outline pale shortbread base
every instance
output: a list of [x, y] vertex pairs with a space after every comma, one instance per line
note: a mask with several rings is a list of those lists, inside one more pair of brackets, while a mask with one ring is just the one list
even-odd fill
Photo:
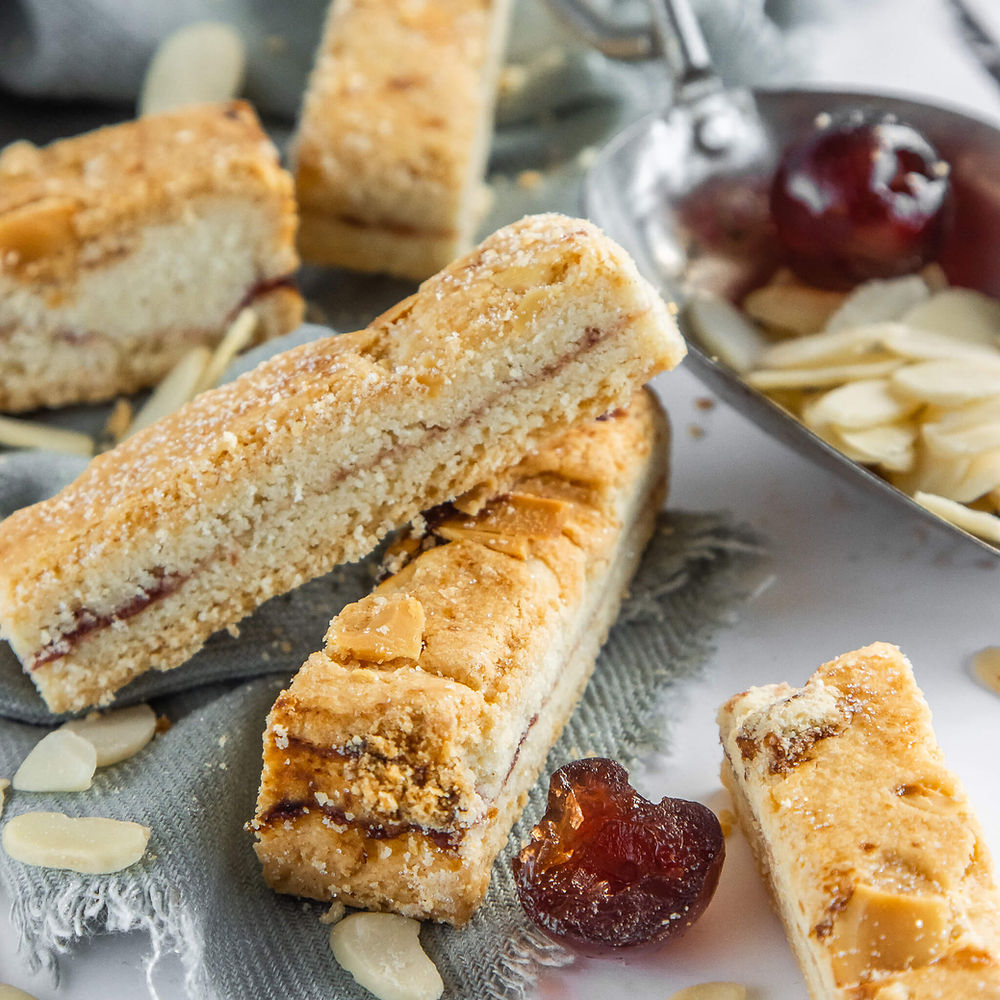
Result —
[[[581, 601], [548, 627], [544, 636], [524, 637], [531, 665], [514, 711], [478, 745], [470, 746], [465, 763], [478, 778], [477, 787], [483, 794], [485, 814], [467, 827], [454, 828], [463, 835], [458, 848], [441, 847], [428, 835], [416, 829], [390, 838], [368, 838], [356, 827], [337, 827], [318, 809], [283, 822], [272, 822], [258, 829], [256, 849], [268, 884], [277, 891], [319, 899], [338, 899], [348, 905], [461, 924], [475, 912], [487, 892], [494, 857], [502, 850], [553, 745], [558, 738], [584, 690], [654, 526], [663, 499], [668, 451], [667, 428], [658, 409], [654, 415], [658, 429], [647, 468], [624, 499], [618, 516], [625, 527], [610, 560], [591, 569]], [[265, 771], [261, 792], [281, 787], [281, 773]], [[301, 769], [304, 760], [297, 755], [289, 765]], [[265, 760], [278, 761], [281, 751]], [[535, 645], [545, 649], [535, 658]], [[317, 789], [324, 783], [317, 772]]]
[[255, 335], [257, 343], [287, 332], [302, 322], [303, 300], [292, 288], [278, 288], [245, 302], [255, 285], [288, 276], [297, 266], [292, 250], [275, 242], [285, 224], [274, 207], [235, 197], [204, 197], [191, 201], [183, 218], [122, 233], [115, 257], [80, 267], [71, 284], [48, 286], [25, 282], [13, 275], [0, 274], [0, 410], [14, 412], [75, 402], [94, 402], [137, 391], [158, 382], [182, 356], [195, 345], [216, 345], [243, 302], [252, 305], [260, 318]]

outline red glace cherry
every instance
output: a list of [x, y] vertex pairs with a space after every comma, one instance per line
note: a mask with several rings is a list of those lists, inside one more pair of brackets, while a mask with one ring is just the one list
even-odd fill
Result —
[[819, 116], [814, 130], [785, 149], [772, 182], [770, 200], [772, 218], [791, 267], [808, 282], [841, 288], [874, 278], [885, 278], [917, 271], [935, 256], [942, 240], [949, 189], [948, 167], [930, 144], [917, 130], [886, 115], [876, 118], [857, 113], [842, 117]]
[[668, 797], [655, 804], [640, 796], [629, 784], [627, 771], [614, 760], [593, 758], [575, 761], [558, 769], [551, 777], [546, 813], [514, 862], [514, 874], [521, 902], [531, 919], [553, 937], [588, 954], [612, 954], [626, 948], [679, 936], [703, 913], [716, 889], [725, 855], [724, 837], [715, 814], [702, 804]]

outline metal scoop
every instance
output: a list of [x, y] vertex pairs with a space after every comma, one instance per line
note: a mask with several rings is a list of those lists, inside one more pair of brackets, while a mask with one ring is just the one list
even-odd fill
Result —
[[[618, 29], [585, 0], [548, 0], [553, 7], [588, 40], [613, 57], [644, 58], [660, 51], [673, 74], [675, 99], [669, 108], [638, 121], [612, 140], [595, 160], [584, 182], [584, 211], [633, 255], [642, 271], [668, 296], [683, 306], [692, 284], [692, 262], [679, 226], [679, 208], [692, 191], [709, 178], [739, 177], [770, 178], [780, 150], [791, 139], [808, 131], [819, 114], [868, 108], [893, 114], [922, 132], [950, 164], [957, 214], [939, 259], [953, 282], [1000, 296], [1000, 131], [966, 114], [902, 98], [820, 89], [772, 90], [726, 89], [713, 71], [704, 39], [686, 0], [650, 0], [653, 16], [652, 30]], [[871, 471], [845, 457], [702, 348], [681, 312], [680, 321], [690, 349], [689, 363], [697, 376], [713, 391], [767, 431], [807, 457], [864, 486], [930, 524], [1000, 555], [1000, 549], [941, 520]]]

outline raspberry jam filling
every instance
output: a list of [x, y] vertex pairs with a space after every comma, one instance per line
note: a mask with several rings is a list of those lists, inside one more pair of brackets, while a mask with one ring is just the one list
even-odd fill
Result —
[[110, 613], [100, 614], [84, 606], [73, 613], [74, 626], [46, 644], [33, 657], [28, 670], [33, 670], [68, 655], [76, 644], [89, 633], [127, 619], [142, 611], [154, 602], [176, 591], [188, 577], [178, 573], [168, 573], [160, 566], [151, 571], [158, 583], [143, 589], [133, 598]]

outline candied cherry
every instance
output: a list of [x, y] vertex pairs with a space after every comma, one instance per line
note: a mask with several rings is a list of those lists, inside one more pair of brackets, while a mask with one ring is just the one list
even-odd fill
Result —
[[914, 272], [935, 257], [942, 241], [949, 190], [949, 169], [928, 141], [917, 130], [886, 115], [876, 118], [857, 113], [842, 117], [818, 116], [815, 130], [785, 148], [770, 188], [770, 209], [778, 237], [786, 251], [789, 265], [807, 282], [840, 288], [875, 278], [884, 278]]
[[561, 767], [551, 776], [546, 813], [512, 865], [521, 902], [531, 919], [554, 938], [590, 955], [613, 954], [620, 950], [681, 935], [703, 913], [716, 889], [725, 854], [724, 838], [716, 815], [701, 803], [664, 797], [658, 804], [646, 800], [630, 786], [626, 769], [613, 760], [593, 758], [575, 761]]

